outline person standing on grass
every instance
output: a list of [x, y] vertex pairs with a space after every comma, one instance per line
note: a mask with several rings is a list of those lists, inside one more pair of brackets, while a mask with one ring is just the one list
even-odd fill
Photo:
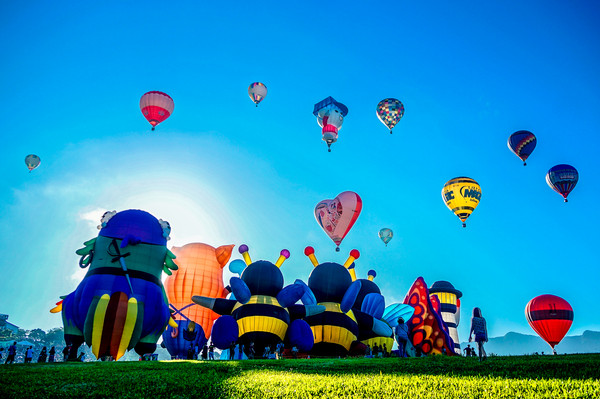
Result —
[[44, 346], [41, 351], [38, 358], [38, 363], [42, 363], [46, 362], [47, 354], [47, 348]]
[[69, 360], [69, 355], [71, 348], [71, 346], [70, 345], [66, 345], [62, 352], [63, 354], [63, 361], [66, 362]]
[[469, 337], [469, 342], [472, 342], [473, 338], [472, 335], [475, 334], [475, 340], [478, 344], [479, 356], [480, 361], [487, 359], [487, 355], [483, 347], [484, 343], [488, 341], [487, 328], [485, 319], [482, 316], [481, 309], [476, 306], [473, 310], [473, 316], [471, 320], [471, 325]]
[[210, 360], [214, 360], [214, 349], [215, 347], [213, 343], [211, 342], [209, 347], [208, 348], [208, 359]]
[[236, 344], [235, 341], [232, 341], [229, 347], [229, 360], [234, 360]]
[[55, 360], [55, 352], [56, 354], [55, 348], [56, 347], [52, 346], [49, 352], [49, 356], [48, 361], [49, 363], [53, 363]]
[[8, 355], [6, 361], [5, 359], [5, 364], [10, 364], [14, 363], [14, 361], [16, 354], [16, 341], [14, 341], [12, 345], [9, 346], [8, 351]]
[[24, 363], [31, 363], [33, 356], [33, 350], [31, 346], [26, 350], [25, 354], [25, 358]]
[[395, 327], [394, 332], [397, 344], [398, 344], [399, 357], [406, 357], [406, 347], [408, 340], [408, 327], [405, 323], [403, 318], [401, 316], [398, 320], [398, 325]]

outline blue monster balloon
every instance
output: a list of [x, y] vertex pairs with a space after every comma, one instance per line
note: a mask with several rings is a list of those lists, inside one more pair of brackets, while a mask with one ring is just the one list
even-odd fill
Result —
[[162, 270], [171, 275], [170, 269], [176, 270], [177, 266], [172, 260], [176, 257], [166, 247], [171, 228], [168, 222], [157, 219], [149, 213], [139, 210], [127, 210], [118, 213], [114, 211], [105, 213], [102, 218], [98, 237], [84, 243], [85, 247], [75, 252], [82, 257], [79, 263], [82, 268], [90, 267], [88, 272], [75, 291], [65, 297], [51, 312], [56, 313], [62, 310], [65, 342], [72, 347], [68, 358], [75, 358], [79, 346], [85, 341], [97, 358], [108, 356], [118, 359], [128, 350], [134, 348], [140, 355], [154, 352], [157, 341], [169, 322], [173, 323], [161, 278]]

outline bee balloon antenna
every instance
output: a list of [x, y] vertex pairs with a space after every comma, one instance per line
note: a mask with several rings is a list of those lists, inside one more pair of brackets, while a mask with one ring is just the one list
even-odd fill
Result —
[[280, 253], [280, 255], [278, 259], [275, 264], [275, 266], [280, 267], [284, 262], [284, 261], [290, 257], [290, 253], [287, 249], [283, 249]]
[[360, 257], [360, 253], [358, 250], [354, 249], [350, 252], [350, 255], [346, 261], [343, 266], [348, 269], [353, 281], [357, 280], [356, 279], [356, 274], [354, 266], [354, 261]]
[[247, 245], [243, 244], [239, 247], [239, 253], [243, 256], [244, 262], [245, 260], [246, 265], [250, 265], [252, 262], [250, 256], [248, 252], [249, 249]]
[[313, 247], [309, 246], [307, 246], [304, 251], [304, 253], [310, 260], [314, 267], [318, 266], [319, 264], [314, 253], [315, 252]]

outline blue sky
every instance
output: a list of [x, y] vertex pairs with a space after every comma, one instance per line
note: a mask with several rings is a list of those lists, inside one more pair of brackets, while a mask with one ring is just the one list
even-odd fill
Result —
[[[248, 243], [253, 259], [276, 260], [280, 250], [287, 247], [293, 255], [282, 267], [287, 284], [308, 276], [313, 266], [301, 251], [307, 244], [315, 247], [318, 260], [343, 262], [354, 247], [362, 252], [356, 266], [360, 278], [373, 268], [388, 303], [401, 301], [414, 280], [422, 275], [430, 286], [435, 280], [449, 280], [464, 293], [460, 337], [466, 338], [471, 308], [481, 306], [492, 337], [511, 331], [533, 333], [523, 316], [526, 303], [535, 296], [549, 292], [567, 299], [576, 311], [570, 335], [599, 328], [595, 291], [599, 285], [598, 228], [600, 95], [598, 24], [600, 6], [595, 2], [532, 1], [489, 4], [478, 2], [391, 2], [374, 5], [361, 2], [249, 2], [214, 4], [147, 2], [143, 4], [54, 2], [6, 3], [0, 16], [3, 57], [0, 82], [2, 116], [0, 250], [4, 254], [0, 311], [23, 329], [60, 327], [61, 317], [47, 313], [59, 296], [72, 292], [82, 277], [75, 251], [97, 232], [98, 217], [106, 210], [143, 209], [172, 223], [172, 246], [198, 241], [214, 245]], [[312, 216], [316, 203], [346, 190], [356, 191], [363, 199], [363, 211], [338, 252]], [[464, 228], [443, 203], [440, 192], [446, 180], [459, 176], [470, 176], [482, 186], [482, 201]], [[327, 152], [311, 107], [330, 94], [350, 109], [331, 154]], [[139, 97], [149, 90], [165, 91], [175, 100], [174, 114], [153, 133], [139, 110]], [[545, 184], [545, 172], [560, 162], [576, 166], [581, 177], [567, 204]], [[406, 113], [391, 136], [374, 114], [378, 101], [391, 96], [404, 102]], [[538, 144], [526, 167], [506, 147], [508, 135], [523, 128], [537, 135]], [[270, 92], [257, 109], [247, 95], [247, 86], [254, 81], [264, 81]], [[32, 152], [42, 157], [41, 167], [29, 174], [22, 159]], [[376, 235], [381, 227], [393, 228], [395, 237], [386, 248]]]

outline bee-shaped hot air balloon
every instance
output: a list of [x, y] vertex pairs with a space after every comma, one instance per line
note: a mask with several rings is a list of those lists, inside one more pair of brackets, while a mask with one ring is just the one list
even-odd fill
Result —
[[447, 181], [442, 190], [442, 197], [446, 205], [463, 223], [463, 227], [466, 227], [466, 220], [476, 208], [480, 201], [481, 197], [481, 188], [475, 180], [467, 177], [458, 177]]
[[[211, 337], [213, 343], [220, 349], [227, 349], [234, 340], [248, 348], [252, 342], [256, 353], [261, 353], [266, 346], [273, 347], [285, 339], [289, 330], [306, 332], [289, 337], [291, 345], [297, 345], [303, 352], [312, 349], [312, 335], [308, 326], [301, 318], [314, 313], [323, 311], [324, 307], [294, 305], [304, 294], [304, 287], [295, 283], [283, 288], [284, 280], [279, 268], [290, 255], [289, 250], [282, 250], [276, 264], [263, 260], [252, 262], [246, 245], [240, 245], [239, 250], [248, 266], [242, 271], [241, 278], [235, 277], [230, 278], [230, 288], [235, 299], [210, 298], [196, 295], [191, 299], [196, 303], [212, 310], [221, 315], [214, 324]], [[237, 335], [235, 325], [231, 326], [232, 318], [237, 322]], [[216, 334], [217, 331], [227, 332]]]
[[157, 219], [149, 213], [139, 210], [127, 210], [120, 212], [106, 212], [102, 218], [98, 237], [84, 243], [85, 247], [77, 251], [81, 258], [79, 263], [82, 268], [89, 267], [87, 274], [74, 292], [66, 296], [51, 312], [56, 313], [62, 310], [65, 340], [71, 347], [70, 358], [76, 357], [78, 347], [85, 341], [97, 358], [108, 356], [118, 359], [129, 349], [134, 348], [140, 355], [154, 352], [158, 340], [168, 323], [173, 324], [161, 277], [162, 271], [171, 274], [170, 269], [177, 270], [177, 265], [172, 261], [176, 257], [165, 247], [171, 230], [168, 222]]
[[[305, 253], [309, 258], [314, 267], [309, 277], [307, 286], [305, 286], [306, 294], [301, 298], [304, 304], [325, 306], [325, 312], [305, 318], [313, 333], [315, 343], [311, 354], [319, 356], [346, 356], [352, 345], [358, 338], [360, 329], [373, 330], [382, 335], [388, 335], [392, 333], [390, 328], [369, 315], [360, 311], [351, 309], [361, 289], [361, 282], [356, 280], [354, 268], [354, 260], [359, 258], [360, 254], [356, 249], [352, 250], [349, 257], [343, 265], [334, 262], [318, 263], [313, 248], [309, 246], [305, 248]], [[302, 283], [298, 279], [296, 283]]]

